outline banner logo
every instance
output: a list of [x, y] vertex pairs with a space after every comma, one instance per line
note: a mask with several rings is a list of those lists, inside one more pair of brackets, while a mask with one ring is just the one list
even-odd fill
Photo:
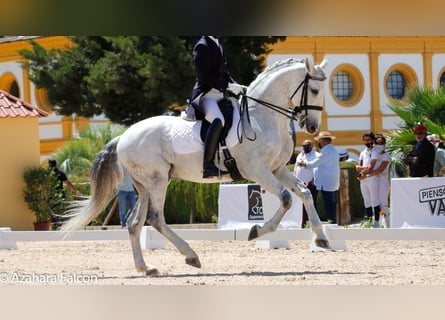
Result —
[[261, 189], [259, 185], [248, 185], [248, 216], [248, 220], [264, 220], [263, 208], [261, 192]]
[[431, 215], [445, 215], [445, 186], [439, 186], [437, 187], [421, 189], [419, 191], [419, 202], [421, 203], [428, 202]]

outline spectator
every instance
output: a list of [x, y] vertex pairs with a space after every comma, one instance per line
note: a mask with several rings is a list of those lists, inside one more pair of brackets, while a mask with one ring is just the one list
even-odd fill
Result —
[[[314, 204], [315, 209], [318, 210], [317, 202], [318, 192], [314, 182], [314, 172], [318, 169], [310, 169], [303, 166], [295, 165], [294, 170], [294, 175], [305, 184], [311, 193]], [[308, 139], [303, 141], [302, 147], [302, 151], [298, 154], [296, 159], [296, 163], [305, 161], [303, 160], [311, 161], [320, 155], [313, 147], [312, 141]], [[307, 213], [305, 208], [303, 204], [302, 217], [302, 222], [301, 227], [304, 228], [308, 219]]]
[[443, 171], [445, 171], [445, 149], [440, 148], [439, 145], [435, 139], [437, 135], [427, 135], [427, 140], [431, 142], [435, 147], [435, 153], [434, 162], [433, 173], [435, 177], [439, 176], [443, 176]]
[[356, 162], [356, 160], [350, 157], [348, 152], [347, 150], [342, 148], [343, 149], [340, 149], [338, 153], [339, 157], [339, 161], [342, 162]]
[[341, 162], [343, 162], [348, 160], [349, 158], [349, 154], [346, 149], [341, 149], [338, 153], [340, 163]]
[[48, 164], [50, 169], [53, 170], [59, 181], [59, 184], [58, 189], [64, 198], [65, 197], [64, 186], [64, 182], [68, 187], [68, 188], [72, 190], [76, 195], [82, 195], [79, 190], [75, 187], [67, 177], [65, 173], [58, 168], [56, 160], [52, 159], [51, 158], [48, 162]]
[[388, 202], [389, 180], [388, 172], [391, 159], [389, 154], [385, 152], [386, 140], [384, 136], [380, 134], [375, 134], [375, 145], [374, 150], [371, 154], [371, 161], [370, 166], [374, 169], [367, 171], [366, 175], [362, 175], [359, 179], [368, 179], [370, 180], [375, 179], [374, 183], [370, 183], [370, 192], [372, 196], [377, 195], [378, 202], [379, 204], [377, 208], [374, 208], [374, 227], [379, 227], [380, 211], [388, 212], [387, 204]]
[[311, 161], [305, 160], [298, 163], [299, 166], [304, 166], [310, 169], [318, 168], [314, 173], [314, 181], [318, 192], [321, 192], [324, 206], [326, 213], [327, 219], [333, 223], [337, 222], [336, 212], [337, 192], [339, 188], [340, 171], [337, 151], [331, 141], [337, 137], [331, 135], [329, 131], [321, 131], [318, 136], [313, 139], [319, 142], [319, 146], [321, 150], [319, 156], [312, 160]]
[[[122, 168], [121, 175], [122, 180], [118, 183], [117, 190], [117, 194], [119, 205], [119, 215], [122, 228], [126, 229], [126, 224], [127, 220], [133, 209], [136, 203], [136, 194], [131, 177], [127, 169], [123, 166], [120, 167]], [[128, 204], [128, 210], [127, 207], [127, 202]]]
[[409, 176], [414, 177], [434, 177], [434, 169], [435, 147], [427, 139], [427, 129], [425, 125], [419, 124], [414, 129], [414, 133], [417, 143], [405, 159], [405, 163], [409, 168]]
[[441, 140], [439, 135], [437, 134], [432, 134], [432, 135], [434, 139], [434, 143], [436, 147], [436, 148], [445, 149], [445, 147], [443, 141]]
[[366, 217], [370, 220], [380, 215], [380, 208], [378, 194], [379, 193], [375, 191], [378, 189], [378, 180], [374, 177], [371, 178], [370, 174], [373, 170], [373, 166], [375, 162], [371, 165], [371, 159], [374, 148], [375, 136], [373, 132], [369, 131], [362, 134], [362, 141], [364, 142], [365, 146], [364, 150], [360, 153], [358, 165], [356, 167], [356, 171], [359, 173], [358, 178], [360, 181], [360, 187], [364, 203], [366, 213]]
[[[70, 189], [77, 195], [80, 196], [82, 195], [79, 190], [75, 187], [67, 177], [66, 174], [57, 167], [57, 161], [54, 159], [49, 159], [48, 164], [49, 168], [54, 172], [59, 182], [57, 190], [61, 198], [65, 200], [66, 193], [65, 195], [64, 184]], [[56, 202], [58, 204], [52, 207], [53, 213], [51, 217], [51, 221], [53, 224], [52, 228], [55, 230], [62, 225], [62, 210], [60, 206], [60, 202]]]

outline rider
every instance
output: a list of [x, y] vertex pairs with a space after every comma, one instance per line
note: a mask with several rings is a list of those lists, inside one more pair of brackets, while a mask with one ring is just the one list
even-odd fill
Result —
[[245, 91], [246, 87], [236, 83], [230, 75], [226, 65], [226, 59], [222, 45], [219, 42], [218, 38], [211, 36], [203, 36], [195, 45], [193, 51], [193, 56], [197, 79], [193, 88], [191, 96], [192, 105], [196, 108], [197, 119], [205, 119], [211, 124], [206, 135], [204, 144], [203, 171], [203, 178], [209, 178], [229, 173], [218, 168], [214, 165], [214, 159], [220, 136], [223, 130], [225, 119], [219, 108], [217, 102], [224, 97], [224, 91], [227, 90], [231, 92], [236, 96]]

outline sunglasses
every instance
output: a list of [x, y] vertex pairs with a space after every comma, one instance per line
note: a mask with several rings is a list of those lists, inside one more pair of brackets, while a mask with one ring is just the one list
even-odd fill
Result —
[[383, 142], [375, 142], [376, 145], [385, 145], [385, 143]]
[[312, 145], [310, 144], [306, 144], [302, 145], [302, 147], [308, 147]]

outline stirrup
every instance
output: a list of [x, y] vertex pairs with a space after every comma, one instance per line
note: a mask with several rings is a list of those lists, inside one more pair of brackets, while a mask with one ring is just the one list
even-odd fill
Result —
[[209, 178], [216, 177], [228, 174], [230, 172], [222, 170], [221, 170], [215, 166], [211, 166], [213, 167], [204, 168], [203, 171], [203, 178]]

